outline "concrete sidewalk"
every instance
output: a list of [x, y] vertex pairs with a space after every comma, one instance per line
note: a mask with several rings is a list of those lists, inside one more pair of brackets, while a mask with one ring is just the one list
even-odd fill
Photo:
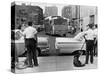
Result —
[[[90, 63], [83, 67], [74, 67], [73, 62], [73, 56], [46, 56], [44, 57], [38, 57], [39, 62], [39, 66], [37, 67], [34, 66], [33, 68], [29, 68], [18, 70], [20, 69], [16, 69], [16, 71], [14, 72], [19, 73], [28, 73], [39, 72], [43, 72], [58, 71], [63, 71], [67, 70], [65, 71], [70, 70], [75, 70], [90, 69], [96, 69], [97, 67], [97, 57], [94, 57], [94, 64], [90, 64]], [[84, 63], [85, 61], [85, 56], [83, 56], [79, 59]], [[24, 61], [25, 59], [25, 57], [21, 57], [20, 56], [19, 61]]]

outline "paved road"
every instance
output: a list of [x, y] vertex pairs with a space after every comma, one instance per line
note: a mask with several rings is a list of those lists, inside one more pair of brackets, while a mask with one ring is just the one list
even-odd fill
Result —
[[[67, 70], [65, 71], [69, 70], [73, 70], [88, 69], [93, 69], [97, 68], [97, 57], [94, 58], [94, 64], [90, 64], [90, 63], [84, 67], [82, 67], [78, 68], [73, 66], [73, 56], [45, 56], [41, 57], [38, 57], [39, 62], [39, 66], [37, 67], [34, 66], [33, 68], [29, 68], [23, 69], [22, 70], [16, 69], [16, 73], [27, 73], [32, 72], [30, 73], [35, 72], [41, 72], [56, 71], [62, 71]], [[85, 58], [85, 56], [82, 56], [80, 59], [83, 63], [86, 61], [84, 60]], [[19, 58], [19, 61], [21, 61], [25, 60], [25, 57], [21, 58], [23, 57]]]

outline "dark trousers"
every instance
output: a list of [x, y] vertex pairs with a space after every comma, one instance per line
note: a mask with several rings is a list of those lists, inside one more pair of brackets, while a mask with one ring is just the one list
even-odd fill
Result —
[[90, 62], [93, 63], [93, 52], [94, 40], [86, 40], [86, 64], [88, 64], [89, 58], [89, 54], [90, 56]]
[[98, 54], [97, 44], [97, 40], [95, 38], [94, 42], [95, 40], [94, 45], [94, 56], [97, 56]]
[[39, 64], [38, 63], [36, 53], [36, 42], [37, 44], [36, 40], [32, 39], [25, 39], [25, 41], [27, 49], [27, 59], [29, 63], [29, 65], [33, 65], [32, 60], [33, 58], [34, 64], [35, 65]]

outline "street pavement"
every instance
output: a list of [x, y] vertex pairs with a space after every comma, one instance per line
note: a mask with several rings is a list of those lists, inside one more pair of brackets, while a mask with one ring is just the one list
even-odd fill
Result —
[[[68, 56], [67, 55], [63, 56], [42, 56], [38, 57], [39, 65], [38, 67], [33, 66], [33, 68], [18, 69], [15, 69], [15, 72], [18, 73], [28, 73], [41, 72], [45, 72], [58, 71], [62, 71], [75, 70], [90, 69], [96, 69], [97, 67], [97, 57], [94, 57], [94, 62], [95, 63], [91, 64], [90, 63], [83, 67], [74, 67], [73, 62], [73, 56], [72, 55]], [[85, 63], [85, 56], [81, 56], [83, 57], [80, 57], [80, 61], [83, 63]], [[19, 62], [23, 61], [27, 58], [24, 57], [19, 57]]]

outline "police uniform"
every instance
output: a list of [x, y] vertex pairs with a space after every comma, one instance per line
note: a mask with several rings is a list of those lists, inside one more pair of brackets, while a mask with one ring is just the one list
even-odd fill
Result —
[[35, 35], [37, 34], [37, 30], [31, 26], [29, 26], [24, 30], [23, 34], [25, 37], [25, 41], [27, 49], [27, 58], [29, 63], [29, 67], [33, 67], [32, 60], [33, 59], [35, 67], [36, 66], [38, 66], [38, 63], [36, 53], [36, 43], [37, 43], [35, 39]]
[[90, 56], [90, 62], [93, 63], [93, 49], [94, 43], [94, 39], [96, 36], [94, 32], [90, 27], [88, 30], [84, 32], [84, 33], [86, 40], [86, 64], [88, 64], [89, 58], [89, 54]]

